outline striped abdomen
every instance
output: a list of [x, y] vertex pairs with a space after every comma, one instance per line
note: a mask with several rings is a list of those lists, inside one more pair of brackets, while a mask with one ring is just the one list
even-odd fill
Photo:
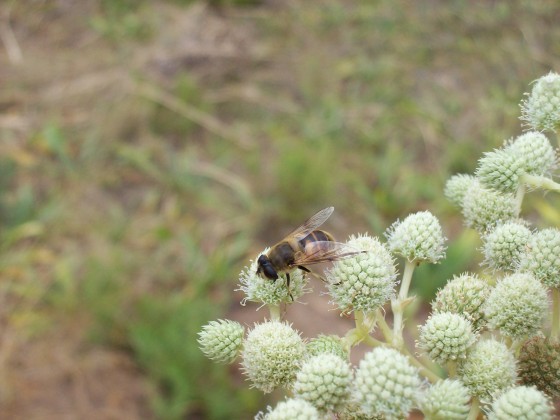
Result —
[[306, 245], [309, 243], [321, 241], [334, 241], [334, 237], [329, 233], [325, 231], [321, 230], [314, 230], [307, 236], [299, 241], [302, 250], [304, 250]]

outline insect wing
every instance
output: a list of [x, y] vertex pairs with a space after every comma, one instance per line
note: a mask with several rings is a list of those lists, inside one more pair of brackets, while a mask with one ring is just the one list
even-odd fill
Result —
[[310, 233], [315, 230], [325, 222], [330, 216], [334, 212], [334, 207], [328, 207], [318, 212], [305, 221], [303, 224], [291, 232], [287, 237], [292, 237], [298, 240], [305, 238]]
[[303, 266], [326, 262], [332, 262], [353, 256], [364, 252], [342, 243], [330, 241], [315, 241], [307, 244], [303, 252], [296, 253], [294, 265], [301, 265]]

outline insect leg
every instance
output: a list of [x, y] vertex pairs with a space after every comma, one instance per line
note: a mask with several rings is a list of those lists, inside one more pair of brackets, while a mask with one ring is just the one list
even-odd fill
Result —
[[292, 293], [291, 295], [290, 286], [290, 274], [288, 273], [286, 273], [286, 282], [288, 293], [293, 303], [294, 301], [294, 299]]
[[312, 271], [306, 267], [300, 265], [296, 266], [301, 270], [314, 276], [320, 280], [326, 283], [328, 282], [324, 277]]

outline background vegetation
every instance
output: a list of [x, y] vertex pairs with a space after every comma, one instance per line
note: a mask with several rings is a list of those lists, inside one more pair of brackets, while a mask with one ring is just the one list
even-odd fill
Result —
[[[560, 4], [556, 1], [372, 1], [346, 0], [292, 1], [84, 0], [7, 1], [0, 5], [0, 375], [0, 417], [33, 419], [68, 418], [247, 418], [266, 405], [258, 393], [248, 390], [234, 365], [227, 374], [204, 359], [194, 338], [201, 325], [224, 314], [249, 323], [265, 315], [248, 309], [238, 313], [237, 274], [257, 253], [317, 210], [332, 204], [337, 210], [326, 227], [343, 240], [348, 234], [366, 231], [380, 236], [393, 221], [414, 211], [428, 209], [440, 218], [450, 242], [448, 257], [440, 266], [419, 270], [416, 292], [430, 299], [434, 290], [453, 274], [479, 266], [476, 236], [462, 232], [460, 217], [443, 198], [443, 183], [452, 173], [472, 172], [481, 153], [520, 133], [518, 104], [531, 81], [552, 70], [560, 71]], [[345, 322], [333, 311], [330, 318], [318, 314], [327, 305], [319, 284], [313, 283], [318, 292], [310, 295], [307, 306], [290, 315], [296, 327], [309, 334]], [[533, 195], [531, 204], [549, 224], [559, 225], [556, 197]]]

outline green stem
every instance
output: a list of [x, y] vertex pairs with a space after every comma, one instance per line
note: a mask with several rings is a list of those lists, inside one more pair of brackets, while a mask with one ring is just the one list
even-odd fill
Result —
[[447, 362], [448, 373], [450, 378], [456, 377], [457, 375], [457, 362], [452, 360], [451, 360]]
[[411, 363], [419, 369], [419, 373], [427, 379], [432, 383], [434, 383], [442, 379], [442, 378], [423, 364], [415, 357], [412, 355], [408, 349], [404, 348], [402, 351], [408, 358]]
[[550, 190], [560, 192], [560, 184], [556, 183], [552, 179], [542, 176], [533, 175], [527, 174], [523, 174], [521, 178], [521, 182], [533, 187]]
[[557, 341], [560, 337], [560, 288], [552, 288], [552, 297], [553, 301], [552, 308], [552, 324], [551, 337]]
[[405, 267], [398, 297], [392, 300], [392, 308], [394, 316], [393, 335], [392, 343], [394, 347], [399, 349], [403, 348], [403, 315], [405, 306], [412, 277], [416, 264], [417, 263], [406, 260]]
[[480, 404], [478, 398], [474, 397], [473, 397], [470, 410], [469, 415], [467, 420], [475, 420], [477, 419], [480, 412]]
[[269, 304], [268, 307], [271, 321], [279, 321], [281, 320], [280, 311], [280, 306], [278, 305], [273, 305]]
[[376, 321], [376, 317], [368, 317], [364, 312], [360, 311], [355, 311], [354, 315], [355, 319], [355, 327], [347, 332], [344, 339], [346, 345], [349, 350], [355, 345], [363, 341], [367, 342], [368, 344], [372, 345], [372, 340], [379, 342], [369, 335], [370, 331], [374, 328]]
[[519, 216], [521, 212], [522, 204], [524, 196], [526, 191], [526, 187], [524, 183], [523, 182], [519, 184], [516, 194], [515, 199], [515, 203], [517, 216]]
[[381, 309], [377, 309], [376, 314], [376, 319], [386, 342], [388, 343], [392, 342], [393, 338], [393, 334], [391, 329], [387, 323], [383, 314], [381, 311]]

